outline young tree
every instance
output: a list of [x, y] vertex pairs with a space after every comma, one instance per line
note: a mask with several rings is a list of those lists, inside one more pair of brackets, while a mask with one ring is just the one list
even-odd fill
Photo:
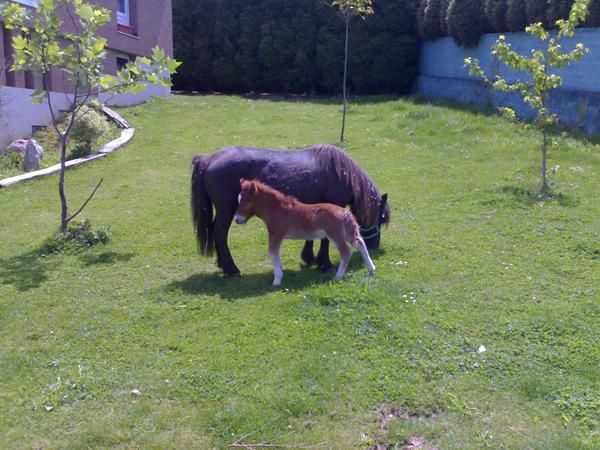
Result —
[[353, 16], [357, 15], [362, 18], [373, 13], [372, 4], [372, 0], [331, 0], [331, 5], [337, 7], [342, 15], [345, 22], [345, 33], [344, 56], [343, 84], [342, 88], [343, 104], [343, 111], [341, 132], [340, 141], [343, 142], [344, 138], [345, 125], [347, 106], [347, 76], [348, 56], [349, 34], [349, 28], [350, 22]]
[[[513, 70], [528, 73], [528, 79], [524, 81], [509, 82], [498, 76], [493, 80], [487, 79], [477, 59], [466, 58], [465, 62], [469, 67], [471, 75], [481, 77], [495, 89], [504, 92], [519, 92], [526, 103], [537, 112], [536, 123], [542, 134], [541, 194], [549, 192], [547, 175], [548, 128], [556, 121], [557, 116], [549, 112], [547, 104], [550, 91], [559, 87], [562, 83], [561, 77], [553, 72], [553, 69], [559, 69], [577, 61], [589, 51], [582, 43], [578, 43], [570, 52], [564, 52], [559, 43], [560, 37], [573, 37], [575, 27], [584, 22], [591, 0], [576, 0], [573, 4], [567, 19], [561, 19], [556, 22], [559, 30], [557, 37], [551, 37], [540, 22], [526, 27], [527, 32], [541, 41], [547, 43], [545, 48], [533, 50], [530, 57], [524, 56], [512, 50], [504, 35], [499, 36], [492, 49], [492, 54]], [[514, 118], [514, 112], [509, 108], [502, 108], [503, 112]]]
[[[49, 90], [37, 90], [32, 95], [32, 101], [39, 103], [47, 102], [52, 119], [52, 124], [60, 142], [60, 168], [58, 189], [61, 202], [60, 229], [65, 232], [69, 222], [77, 216], [89, 202], [101, 184], [101, 180], [81, 207], [70, 215], [65, 188], [66, 155], [69, 138], [83, 105], [93, 101], [98, 94], [130, 92], [138, 93], [144, 89], [147, 82], [170, 86], [170, 75], [174, 73], [179, 63], [165, 55], [163, 49], [155, 48], [150, 58], [144, 57], [131, 62], [118, 72], [117, 76], [103, 75], [103, 61], [106, 55], [107, 40], [96, 33], [98, 29], [110, 21], [110, 10], [79, 0], [40, 0], [33, 13], [15, 3], [0, 2], [0, 17], [4, 17], [5, 27], [22, 31], [14, 34], [12, 43], [14, 54], [11, 71], [30, 71], [44, 79], [54, 69], [65, 71], [73, 88], [73, 94], [69, 95], [68, 126], [63, 131], [59, 127], [59, 117]], [[58, 12], [59, 7], [69, 18], [69, 23], [64, 25]]]

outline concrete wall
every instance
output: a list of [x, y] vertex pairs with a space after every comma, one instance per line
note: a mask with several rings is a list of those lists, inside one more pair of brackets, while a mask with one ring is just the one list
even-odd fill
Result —
[[[52, 121], [47, 102], [40, 105], [32, 103], [30, 96], [35, 90], [29, 89], [5, 86], [0, 86], [0, 146], [5, 147], [16, 139], [29, 137], [32, 132], [32, 126], [45, 126]], [[64, 110], [68, 107], [69, 101], [66, 94], [62, 93], [52, 93], [51, 97], [55, 110]]]
[[[536, 114], [522, 102], [519, 95], [498, 93], [484, 87], [480, 80], [469, 76], [463, 60], [467, 57], [479, 58], [482, 69], [491, 79], [496, 73], [510, 82], [525, 78], [525, 74], [512, 71], [503, 64], [495, 62], [490, 52], [497, 37], [496, 33], [483, 36], [478, 46], [474, 48], [465, 48], [457, 46], [451, 37], [447, 37], [424, 43], [421, 51], [418, 74], [415, 86], [416, 93], [425, 97], [450, 99], [465, 103], [494, 107], [501, 106], [512, 106], [520, 117], [531, 118]], [[565, 52], [574, 48], [575, 43], [582, 42], [592, 50], [581, 61], [555, 72], [563, 78], [563, 85], [552, 93], [549, 100], [549, 107], [553, 113], [558, 114], [563, 123], [580, 127], [588, 133], [600, 133], [600, 29], [596, 28], [578, 29], [574, 38], [564, 38], [559, 42]], [[507, 33], [507, 40], [515, 51], [527, 55], [539, 44], [538, 40], [525, 33]]]

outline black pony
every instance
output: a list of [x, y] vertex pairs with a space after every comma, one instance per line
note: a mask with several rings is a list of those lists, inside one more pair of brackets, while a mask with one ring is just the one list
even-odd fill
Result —
[[[389, 222], [390, 214], [386, 193], [380, 197], [372, 180], [343, 150], [335, 146], [322, 144], [296, 151], [286, 151], [252, 148], [228, 147], [209, 155], [198, 155], [194, 157], [191, 184], [191, 207], [199, 250], [202, 255], [211, 256], [216, 247], [218, 265], [226, 275], [232, 276], [240, 273], [232, 258], [227, 241], [229, 229], [236, 209], [241, 179], [257, 179], [288, 195], [292, 195], [305, 203], [327, 202], [342, 206], [349, 205], [360, 226], [365, 242], [369, 248], [379, 248], [380, 226]], [[307, 241], [302, 252], [302, 258], [308, 265], [316, 262], [322, 270], [329, 270], [333, 267], [329, 258], [327, 240], [322, 240], [320, 249], [316, 259], [313, 252], [313, 241]], [[217, 214], [213, 219], [213, 204]]]

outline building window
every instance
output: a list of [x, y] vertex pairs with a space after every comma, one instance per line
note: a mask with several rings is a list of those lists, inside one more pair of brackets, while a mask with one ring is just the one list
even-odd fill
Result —
[[130, 24], [130, 0], [117, 0], [117, 24], [129, 26]]
[[25, 88], [30, 89], [34, 89], [34, 77], [32, 72], [28, 70], [29, 71], [24, 71], [24, 80]]
[[38, 6], [39, 0], [12, 0], [13, 2], [22, 4], [27, 6], [36, 7]]
[[121, 56], [117, 56], [116, 60], [117, 68], [118, 71], [122, 70], [124, 66], [128, 63], [129, 63], [129, 58]]

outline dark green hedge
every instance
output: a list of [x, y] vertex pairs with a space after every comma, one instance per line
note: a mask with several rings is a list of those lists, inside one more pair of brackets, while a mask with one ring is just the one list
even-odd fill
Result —
[[[173, 0], [174, 54], [183, 63], [174, 79], [176, 89], [207, 91], [327, 94], [338, 94], [342, 87], [344, 23], [336, 9], [330, 7], [322, 0]], [[352, 94], [402, 93], [407, 91], [415, 75], [418, 55], [418, 41], [416, 29], [416, 0], [374, 0], [374, 14], [365, 20], [354, 18], [351, 24], [349, 74], [348, 86]]]
[[[546, 28], [554, 28], [557, 20], [567, 17], [574, 0], [424, 0], [420, 0], [417, 17], [419, 33], [423, 39], [435, 39], [441, 36], [450, 35], [461, 45], [475, 45], [483, 33], [519, 31], [523, 31], [528, 24], [542, 22]], [[600, 0], [592, 0], [587, 20], [585, 26], [600, 27]], [[440, 18], [441, 22], [436, 26], [436, 19]]]

